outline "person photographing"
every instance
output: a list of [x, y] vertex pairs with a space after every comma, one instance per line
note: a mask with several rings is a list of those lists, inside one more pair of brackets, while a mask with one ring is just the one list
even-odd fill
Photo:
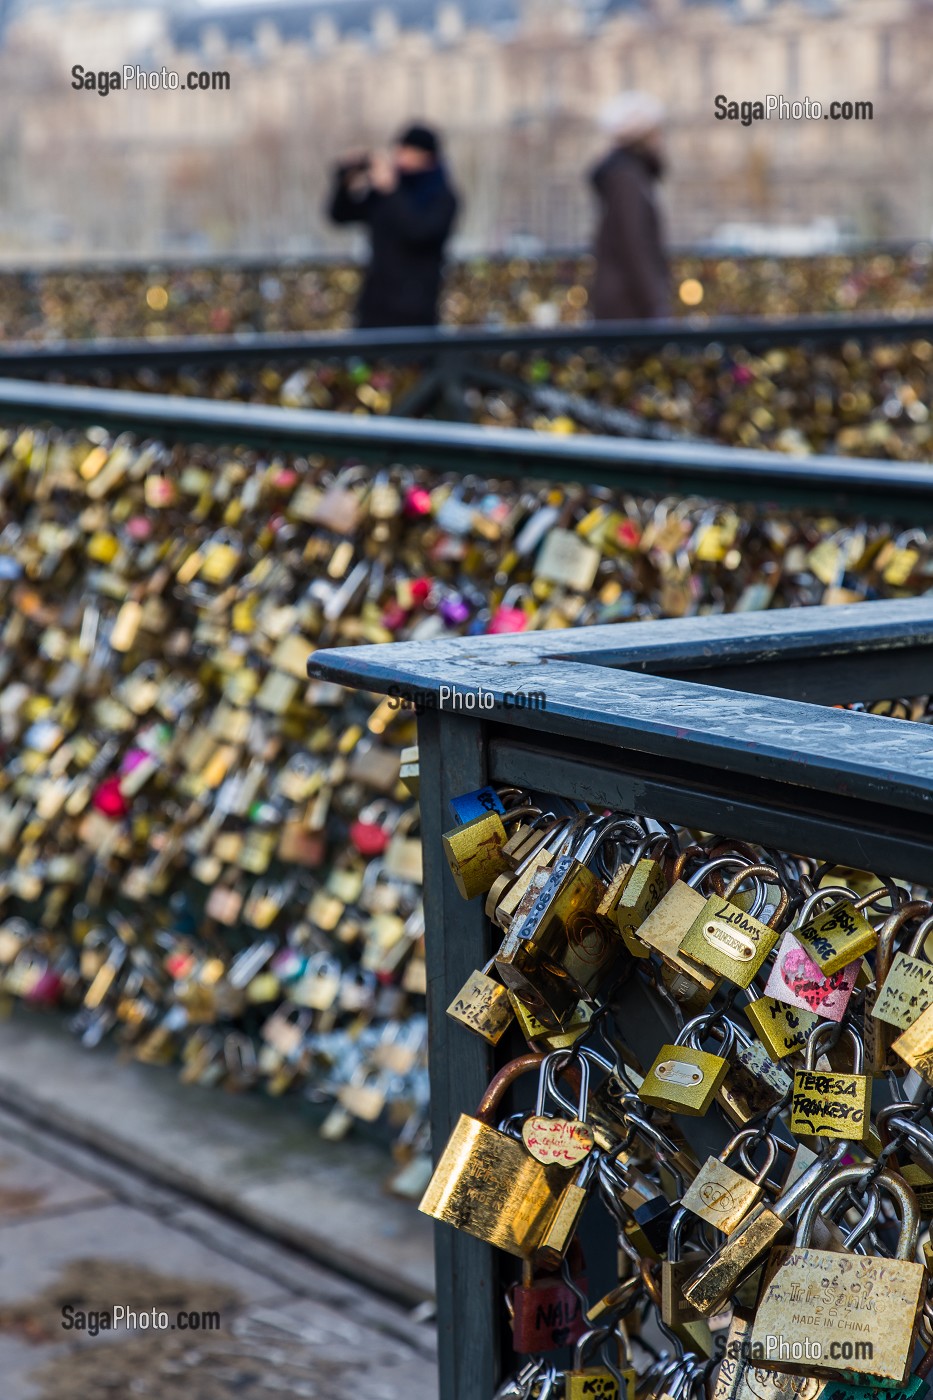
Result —
[[454, 224], [458, 202], [447, 176], [437, 135], [424, 125], [412, 125], [399, 136], [390, 154], [349, 151], [336, 167], [328, 217], [337, 224], [363, 223], [368, 227], [371, 253], [356, 311], [356, 325], [361, 328], [434, 325], [437, 321], [445, 245]]

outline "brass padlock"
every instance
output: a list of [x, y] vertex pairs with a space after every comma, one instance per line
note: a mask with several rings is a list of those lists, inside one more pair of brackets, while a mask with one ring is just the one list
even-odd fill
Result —
[[790, 1123], [791, 1131], [798, 1137], [816, 1136], [839, 1140], [867, 1142], [871, 1126], [870, 1114], [872, 1082], [863, 1072], [863, 1051], [862, 1042], [852, 1027], [845, 1028], [853, 1049], [854, 1061], [852, 1073], [817, 1069], [817, 1058], [827, 1037], [835, 1034], [835, 1026], [825, 1024], [813, 1030], [808, 1038], [805, 1069], [795, 1071]]
[[491, 1044], [496, 1045], [514, 1018], [514, 1011], [508, 990], [488, 975], [495, 961], [491, 958], [482, 969], [473, 972], [447, 1008], [447, 1015], [459, 1022]]
[[765, 1179], [777, 1159], [777, 1143], [768, 1135], [765, 1139], [766, 1155], [763, 1163], [751, 1180], [728, 1165], [729, 1157], [757, 1139], [758, 1134], [756, 1129], [743, 1129], [728, 1142], [719, 1157], [709, 1157], [692, 1183], [682, 1197], [682, 1206], [724, 1233], [730, 1234], [748, 1213], [763, 1197]]
[[796, 1007], [792, 1007], [769, 996], [761, 996], [750, 1002], [743, 1009], [772, 1059], [778, 1061], [792, 1054], [805, 1051], [809, 1034], [819, 1022], [818, 1014]]
[[[862, 915], [861, 910], [880, 897], [887, 897], [887, 891], [874, 892], [853, 903], [850, 891], [842, 887], [822, 887], [806, 900], [801, 910], [797, 927], [793, 929], [794, 936], [825, 976], [830, 976], [874, 949], [879, 939], [876, 930]], [[827, 898], [836, 900], [829, 909], [812, 914]]]
[[508, 838], [506, 827], [528, 816], [540, 817], [540, 809], [526, 807], [511, 810], [502, 817], [492, 811], [454, 828], [443, 835], [442, 842], [445, 855], [459, 893], [468, 900], [487, 891], [497, 877], [510, 869], [508, 859], [503, 856], [503, 849]]
[[570, 1180], [565, 1166], [545, 1165], [532, 1158], [521, 1142], [494, 1127], [491, 1122], [503, 1094], [519, 1076], [540, 1066], [545, 1056], [531, 1053], [511, 1062], [495, 1076], [483, 1096], [475, 1116], [461, 1114], [419, 1206], [419, 1210], [518, 1257], [530, 1260], [541, 1245]]
[[[777, 930], [758, 920], [754, 915], [730, 901], [732, 896], [747, 879], [754, 878], [759, 889], [752, 911], [761, 911], [767, 899], [766, 879], [778, 884], [780, 877], [775, 869], [762, 865], [746, 865], [743, 861], [743, 866], [726, 887], [723, 897], [713, 896], [706, 901], [680, 945], [680, 953], [741, 987], [748, 988], [779, 938]], [[772, 921], [779, 920], [788, 902], [787, 892], [782, 889], [779, 903], [771, 917]], [[733, 860], [727, 857], [709, 863], [711, 868]]]
[[[900, 1235], [894, 1259], [810, 1248], [811, 1233], [824, 1200], [863, 1180], [864, 1166], [842, 1168], [831, 1180], [818, 1187], [801, 1211], [793, 1245], [774, 1251], [768, 1267], [773, 1269], [753, 1321], [752, 1344], [764, 1345], [766, 1336], [792, 1338], [805, 1326], [811, 1345], [821, 1344], [819, 1360], [802, 1362], [778, 1356], [769, 1359], [775, 1369], [792, 1371], [806, 1369], [834, 1373], [845, 1371], [902, 1384], [908, 1378], [926, 1284], [924, 1265], [914, 1262], [920, 1221], [914, 1194], [902, 1178], [885, 1169], [874, 1180], [875, 1187], [886, 1192], [900, 1208]], [[870, 1341], [853, 1363], [852, 1349], [838, 1344], [855, 1340]]]
[[[712, 1032], [717, 1024], [712, 1015], [701, 1015], [686, 1024], [673, 1044], [666, 1044], [661, 1048], [638, 1091], [639, 1098], [651, 1105], [689, 1116], [703, 1116], [708, 1110], [729, 1069], [729, 1059], [703, 1050], [700, 1046], [701, 1037]], [[719, 1025], [724, 1038], [723, 1049], [727, 1054], [733, 1039], [730, 1024], [726, 1020]]]
[[887, 971], [876, 967], [879, 989], [870, 1013], [875, 1019], [905, 1031], [933, 1002], [933, 964], [925, 956], [924, 946], [927, 935], [933, 930], [933, 915], [920, 924], [906, 951], [897, 951]]
[[610, 820], [593, 824], [573, 853], [560, 856], [550, 868], [536, 871], [526, 895], [527, 911], [516, 915], [496, 956], [496, 967], [503, 981], [545, 1023], [559, 1029], [565, 1023], [581, 999], [607, 993], [620, 975], [629, 956], [620, 934], [610, 920], [597, 917], [596, 911], [607, 888], [586, 864], [621, 828], [630, 828], [630, 822]]
[[840, 1158], [847, 1150], [843, 1141], [810, 1164], [783, 1193], [773, 1205], [759, 1204], [751, 1209], [736, 1228], [684, 1286], [684, 1298], [706, 1317], [719, 1311], [745, 1277], [752, 1272], [776, 1242], [789, 1221], [815, 1188], [835, 1172]]
[[682, 1235], [691, 1222], [691, 1213], [682, 1207], [676, 1212], [670, 1227], [666, 1258], [661, 1265], [661, 1292], [660, 1309], [662, 1322], [686, 1347], [712, 1355], [713, 1346], [709, 1323], [684, 1298], [681, 1285], [694, 1271], [698, 1263], [706, 1257], [706, 1250], [693, 1250], [682, 1256]]

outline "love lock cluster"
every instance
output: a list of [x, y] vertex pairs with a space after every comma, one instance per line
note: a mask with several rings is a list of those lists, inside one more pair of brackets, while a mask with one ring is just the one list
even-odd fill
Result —
[[[501, 941], [493, 957], [456, 995], [447, 1014], [494, 1046], [529, 1044], [498, 1071], [473, 1114], [462, 1112], [421, 1203], [421, 1210], [518, 1258], [522, 1272], [505, 1295], [518, 1367], [498, 1395], [514, 1400], [593, 1396], [719, 1400], [859, 1400], [917, 1396], [933, 1361], [933, 1312], [928, 1298], [933, 1206], [933, 904], [926, 893], [874, 875], [613, 813], [550, 810], [520, 791], [485, 788], [452, 803], [459, 823], [442, 840], [460, 894], [481, 898]], [[589, 1296], [581, 1238], [594, 1239], [594, 1218], [617, 1239], [618, 1284], [596, 1302]], [[538, 1080], [533, 1111], [505, 1101], [526, 1076]]]

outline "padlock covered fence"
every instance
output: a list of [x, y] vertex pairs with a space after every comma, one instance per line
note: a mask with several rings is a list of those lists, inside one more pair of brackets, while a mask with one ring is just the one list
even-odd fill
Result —
[[[933, 1212], [928, 942], [931, 928], [933, 766], [923, 725], [851, 711], [856, 694], [871, 705], [887, 689], [930, 688], [933, 614], [926, 598], [548, 633], [317, 651], [308, 662], [315, 680], [437, 698], [418, 719], [435, 1170], [420, 1207], [435, 1218], [442, 1400], [479, 1400], [508, 1384], [507, 1394], [772, 1395], [860, 1392], [886, 1382], [895, 1394], [922, 1395], [929, 1368], [929, 1220]], [[453, 809], [492, 788], [505, 811], [475, 818], [494, 861], [479, 859]], [[504, 703], [512, 691], [546, 692], [547, 704], [528, 725]], [[439, 704], [442, 687], [491, 696], [483, 713]], [[567, 1345], [598, 1328], [589, 1360]], [[573, 1170], [555, 1176], [556, 1152], [572, 1148]], [[500, 1026], [489, 1013], [504, 1000], [509, 1011]], [[523, 877], [527, 894], [508, 904]]]
[[[413, 801], [400, 779], [401, 751], [414, 742], [419, 696], [351, 697], [343, 686], [305, 679], [307, 654], [321, 647], [539, 631], [618, 621], [910, 596], [928, 590], [931, 566], [926, 536], [915, 529], [933, 502], [933, 468], [922, 464], [808, 459], [687, 444], [635, 443], [344, 416], [7, 381], [0, 384], [0, 621], [2, 656], [0, 836], [5, 902], [0, 957], [6, 989], [33, 1005], [64, 1009], [86, 1045], [113, 1034], [141, 1059], [179, 1064], [186, 1080], [287, 1093], [327, 1106], [331, 1136], [358, 1122], [393, 1126], [407, 1151], [424, 1134], [428, 1107], [420, 848]], [[930, 718], [923, 689], [888, 665], [884, 688], [857, 675], [841, 702], [909, 698], [917, 720]]]
[[11, 375], [45, 376], [97, 386], [393, 416], [429, 415], [499, 426], [524, 426], [561, 435], [584, 432], [667, 439], [694, 438], [802, 455], [817, 452], [907, 460], [928, 459], [933, 432], [929, 420], [933, 324], [922, 312], [896, 316], [712, 319], [545, 329], [378, 331], [331, 335], [255, 335], [7, 348], [0, 358], [0, 369]]
[[[283, 264], [219, 259], [203, 263], [150, 262], [140, 265], [0, 269], [0, 326], [6, 339], [221, 333], [232, 331], [299, 331], [350, 327], [361, 275], [359, 266], [342, 259], [297, 259]], [[933, 305], [933, 264], [928, 243], [859, 249], [837, 254], [808, 256], [754, 256], [676, 251], [671, 265], [672, 302], [681, 313], [793, 315], [806, 312], [844, 313], [895, 309], [906, 311]], [[585, 318], [593, 269], [590, 257], [572, 252], [537, 256], [473, 258], [449, 263], [441, 307], [442, 318], [450, 324], [559, 322], [573, 324]]]

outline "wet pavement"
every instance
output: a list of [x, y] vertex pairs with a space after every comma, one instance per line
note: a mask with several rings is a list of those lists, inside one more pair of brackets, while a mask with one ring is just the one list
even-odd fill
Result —
[[287, 1400], [335, 1400], [357, 1392], [377, 1400], [429, 1400], [436, 1395], [433, 1329], [414, 1312], [395, 1305], [170, 1188], [12, 1112], [0, 1111], [0, 1373], [3, 1400]]

